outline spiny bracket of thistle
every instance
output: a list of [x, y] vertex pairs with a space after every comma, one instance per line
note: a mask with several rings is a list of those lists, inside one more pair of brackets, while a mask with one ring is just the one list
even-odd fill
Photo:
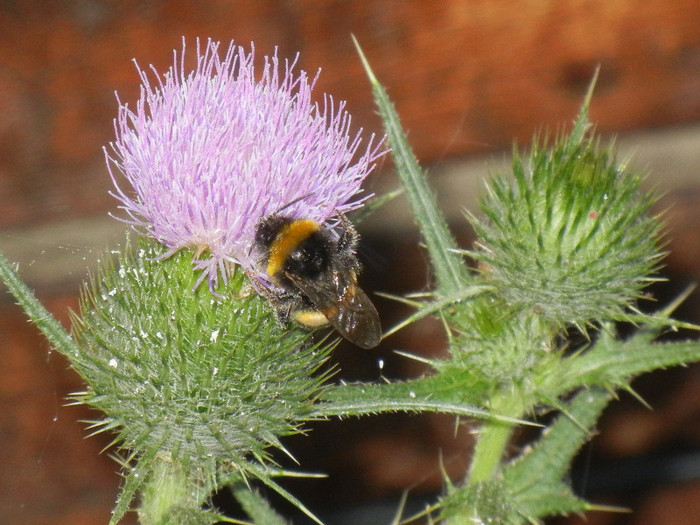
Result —
[[[215, 290], [221, 297], [213, 296], [205, 286], [192, 290], [199, 274], [191, 267], [191, 254], [183, 250], [164, 260], [159, 260], [166, 248], [152, 240], [140, 239], [137, 247], [125, 246], [116, 263], [106, 265], [82, 294], [80, 314], [74, 316], [74, 335], [79, 347], [76, 354], [69, 356], [73, 365], [88, 385], [87, 391], [72, 395], [75, 402], [87, 404], [104, 412], [104, 418], [92, 424], [94, 432], [109, 431], [116, 434], [114, 444], [127, 451], [136, 464], [129, 472], [125, 488], [133, 491], [148, 485], [165, 462], [183, 473], [187, 486], [201, 488], [196, 492], [205, 499], [221, 480], [258, 478], [298, 503], [270, 480], [271, 448], [282, 448], [280, 438], [299, 432], [304, 421], [316, 418], [311, 410], [323, 387], [328, 373], [317, 373], [329, 354], [330, 345], [306, 344], [309, 333], [281, 328], [266, 302], [253, 292], [240, 268]], [[122, 498], [113, 523], [119, 520], [131, 497]], [[194, 501], [196, 508], [206, 501]]]
[[513, 163], [514, 184], [510, 176], [498, 176], [489, 182], [486, 195], [481, 202], [482, 218], [467, 214], [477, 236], [476, 249], [470, 253], [479, 263], [485, 279], [498, 289], [498, 294], [516, 310], [534, 313], [558, 328], [574, 325], [585, 332], [588, 327], [606, 320], [626, 320], [635, 309], [635, 302], [643, 297], [642, 289], [654, 280], [664, 252], [660, 250], [662, 222], [649, 212], [656, 199], [652, 193], [640, 190], [641, 176], [617, 162], [612, 151], [601, 147], [598, 140], [589, 130], [588, 111], [593, 83], [571, 133], [559, 136], [551, 147], [544, 141], [536, 141], [526, 162], [515, 151]]

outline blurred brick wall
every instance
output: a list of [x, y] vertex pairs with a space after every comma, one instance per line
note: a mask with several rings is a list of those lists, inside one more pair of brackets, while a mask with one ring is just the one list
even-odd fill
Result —
[[[101, 148], [113, 138], [112, 119], [116, 114], [115, 89], [123, 101], [134, 101], [139, 89], [132, 58], [165, 71], [185, 35], [191, 47], [195, 36], [255, 44], [259, 57], [279, 46], [279, 56], [290, 57], [301, 51], [300, 66], [309, 71], [323, 68], [317, 89], [347, 100], [355, 125], [379, 131], [369, 87], [349, 37], [356, 34], [380, 80], [388, 87], [419, 157], [425, 162], [509, 148], [514, 139], [526, 144], [533, 132], [544, 127], [555, 128], [572, 120], [595, 66], [601, 64], [601, 75], [591, 116], [602, 132], [616, 132], [690, 123], [700, 119], [700, 3], [695, 0], [593, 0], [588, 2], [502, 1], [322, 1], [149, 0], [93, 1], [21, 0], [0, 2], [0, 241], [7, 230], [101, 217], [114, 206]], [[82, 409], [62, 406], [65, 395], [83, 386], [5, 295], [0, 301], [0, 496], [0, 523], [106, 524], [118, 485], [117, 464], [98, 451], [109, 442], [107, 437], [84, 439], [84, 425], [75, 421], [95, 417]], [[343, 457], [326, 445], [347, 429], [320, 428], [312, 435], [311, 448], [298, 454], [313, 471], [313, 458], [334, 458], [333, 479], [317, 489], [339, 501], [348, 495], [371, 499], [393, 495], [418, 479], [426, 479], [426, 489], [439, 488], [438, 449], [450, 456], [450, 467], [457, 473], [466, 459], [465, 447], [450, 441], [452, 421], [431, 417], [420, 420], [390, 420], [390, 428], [369, 422], [356, 425], [357, 445]], [[679, 402], [670, 394], [660, 399], [661, 418], [630, 403], [601, 447], [620, 453], [645, 453], [664, 443], [698, 443], [697, 373], [674, 373], [649, 382], [644, 394], [676, 390], [668, 381], [678, 382]], [[677, 245], [687, 257], [671, 259], [676, 269], [696, 278], [697, 195], [688, 190], [672, 224], [684, 233]], [[372, 356], [341, 350], [338, 356], [350, 377], [376, 377], [376, 356], [385, 357], [395, 373], [418, 373], [391, 361], [391, 345]], [[60, 283], [38, 291], [53, 313], [66, 322], [68, 307], [75, 308], [77, 291]], [[699, 515], [700, 490], [686, 487], [669, 497], [680, 519]], [[425, 269], [418, 264], [401, 277], [403, 286], [421, 287]], [[391, 262], [405, 259], [412, 248], [399, 244], [383, 255]], [[391, 266], [384, 274], [367, 277], [385, 284], [399, 278]], [[628, 519], [641, 525], [661, 507]], [[435, 334], [424, 329], [411, 335], [427, 343]]]
[[700, 118], [700, 4], [695, 0], [600, 0], [588, 2], [379, 1], [359, 2], [313, 0], [283, 1], [211, 1], [157, 0], [88, 1], [27, 0], [0, 3], [0, 226], [5, 227], [98, 212], [112, 206], [100, 148], [114, 137], [111, 122], [116, 113], [115, 89], [125, 102], [135, 100], [138, 79], [131, 58], [165, 71], [185, 35], [192, 47], [194, 36], [255, 44], [260, 56], [278, 46], [280, 55], [288, 58], [301, 51], [301, 66], [310, 71], [323, 68], [318, 88], [348, 102], [356, 124], [379, 130], [366, 79], [349, 37], [356, 34], [381, 81], [387, 85], [422, 160], [506, 147], [515, 139], [527, 143], [533, 131], [543, 126], [557, 127], [572, 118], [597, 63], [603, 68], [592, 116], [604, 132], [693, 121]]

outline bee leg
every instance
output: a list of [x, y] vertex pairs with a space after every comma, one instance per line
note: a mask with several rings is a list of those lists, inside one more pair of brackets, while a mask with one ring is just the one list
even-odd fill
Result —
[[339, 252], [349, 252], [347, 251], [355, 252], [355, 250], [359, 241], [359, 235], [350, 221], [343, 213], [338, 213], [340, 231], [337, 246]]
[[250, 274], [249, 276], [253, 285], [253, 289], [262, 297], [266, 299], [274, 313], [277, 321], [281, 325], [286, 326], [289, 322], [294, 301], [291, 293], [276, 291], [270, 288], [265, 284], [259, 281], [254, 275]]
[[285, 326], [289, 324], [296, 299], [293, 293], [281, 293], [270, 293], [266, 296], [275, 315], [277, 321], [280, 325]]
[[290, 321], [291, 314], [292, 308], [292, 303], [279, 300], [279, 302], [273, 306], [273, 310], [277, 321], [282, 327], [287, 327]]

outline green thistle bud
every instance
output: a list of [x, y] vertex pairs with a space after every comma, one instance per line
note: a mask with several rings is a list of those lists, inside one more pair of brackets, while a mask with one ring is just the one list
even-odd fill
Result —
[[240, 269], [234, 272], [227, 284], [221, 283], [216, 290], [222, 297], [213, 296], [207, 287], [194, 287], [199, 275], [191, 266], [191, 254], [181, 251], [164, 260], [157, 260], [167, 250], [155, 241], [141, 239], [136, 253], [127, 247], [116, 264], [105, 267], [91, 287], [84, 289], [79, 316], [75, 316], [75, 336], [81, 350], [72, 362], [90, 389], [73, 397], [104, 412], [106, 416], [93, 427], [116, 432], [120, 447], [130, 450], [133, 457], [141, 459], [138, 468], [148, 479], [158, 467], [143, 458], [154, 458], [185, 467], [189, 480], [204, 485], [232, 469], [253, 477], [268, 460], [268, 447], [280, 446], [279, 438], [298, 431], [301, 422], [311, 419], [310, 410], [319, 393], [327, 374], [312, 375], [324, 363], [329, 350], [304, 344], [308, 333], [280, 329], [265, 300], [246, 288], [248, 280]]
[[654, 200], [651, 195], [640, 192], [640, 177], [615, 162], [609, 152], [599, 148], [597, 143], [580, 130], [583, 125], [580, 120], [571, 136], [560, 138], [550, 150], [536, 143], [526, 167], [517, 154], [513, 163], [514, 185], [504, 176], [496, 177], [490, 184], [481, 205], [486, 220], [469, 217], [479, 238], [474, 256], [508, 303], [540, 315], [558, 326], [571, 324], [583, 327], [598, 320], [621, 318], [651, 280], [650, 275], [657, 270], [662, 254], [659, 249], [660, 220], [647, 214]]

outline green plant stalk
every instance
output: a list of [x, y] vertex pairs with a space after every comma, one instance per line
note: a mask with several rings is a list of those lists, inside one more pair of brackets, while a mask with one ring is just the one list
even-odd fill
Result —
[[[475, 446], [468, 475], [465, 481], [468, 485], [473, 485], [490, 480], [498, 471], [503, 456], [514, 428], [514, 424], [499, 420], [490, 419], [484, 422], [479, 431], [477, 442]], [[526, 412], [522, 402], [522, 396], [516, 391], [511, 390], [508, 392], [498, 391], [492, 398], [489, 408], [492, 412], [504, 417], [509, 417], [516, 421]]]
[[[143, 490], [142, 495], [142, 504], [138, 511], [140, 524], [149, 525], [164, 523], [168, 523], [168, 517], [172, 516], [173, 508], [183, 506], [184, 502], [190, 500], [191, 481], [187, 479], [182, 469], [170, 462], [156, 458], [151, 478]], [[192, 507], [197, 508], [196, 503]]]

